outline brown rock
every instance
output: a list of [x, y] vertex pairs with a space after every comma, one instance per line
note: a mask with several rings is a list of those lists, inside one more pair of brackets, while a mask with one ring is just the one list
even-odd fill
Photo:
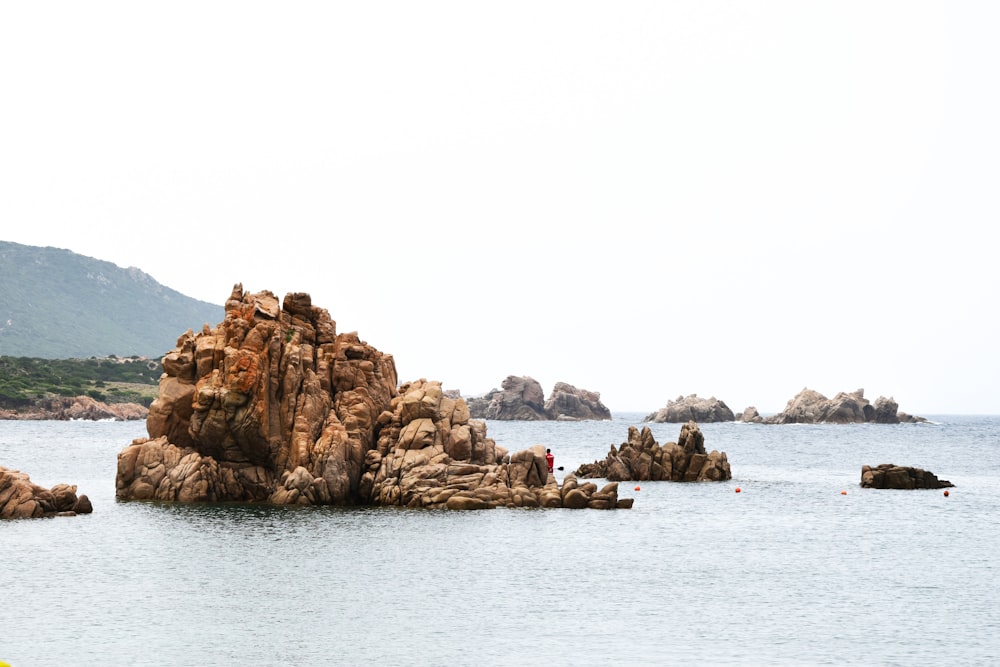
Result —
[[704, 423], [735, 421], [736, 417], [732, 411], [724, 402], [713, 397], [709, 398], [699, 398], [695, 393], [685, 397], [680, 395], [676, 400], [668, 401], [666, 406], [644, 418], [643, 422], [662, 423], [685, 423], [689, 421]]
[[670, 442], [661, 446], [655, 441], [649, 427], [643, 427], [641, 431], [635, 427], [629, 427], [628, 440], [617, 448], [613, 444], [605, 460], [579, 466], [575, 474], [585, 478], [604, 478], [616, 481], [666, 480], [671, 481], [722, 481], [731, 479], [731, 470], [725, 453], [716, 451], [707, 452], [704, 445], [704, 436], [695, 422], [689, 422], [682, 426], [677, 443]]
[[33, 484], [27, 474], [18, 471], [0, 467], [0, 519], [14, 519], [68, 516], [92, 512], [92, 506], [87, 496], [76, 496], [76, 485], [58, 484], [49, 489]]
[[[565, 495], [547, 469], [542, 444], [510, 455], [487, 436], [485, 423], [471, 419], [468, 405], [459, 395], [443, 391], [440, 383], [421, 379], [398, 387], [394, 359], [362, 341], [355, 332], [340, 335], [326, 310], [313, 306], [307, 293], [288, 294], [280, 306], [271, 292], [248, 294], [237, 284], [226, 303], [226, 321], [198, 333], [186, 332], [164, 362], [165, 374], [147, 420], [148, 438], [138, 439], [119, 453], [116, 492], [118, 499], [150, 499], [187, 502], [264, 501], [276, 504], [365, 504], [458, 509], [566, 506]], [[572, 478], [570, 507], [622, 508], [615, 486], [598, 492], [593, 484], [577, 487]], [[540, 387], [512, 381], [524, 405], [541, 406]]]
[[557, 382], [549, 398], [545, 399], [541, 386], [536, 380], [527, 376], [508, 376], [501, 385], [502, 389], [494, 389], [482, 397], [468, 399], [468, 408], [472, 417], [482, 419], [517, 421], [562, 420], [606, 420], [611, 418], [611, 411], [600, 402], [600, 393], [577, 388], [564, 382]]
[[766, 424], [822, 423], [847, 424], [852, 423], [871, 423], [892, 424], [902, 422], [926, 422], [924, 418], [912, 416], [899, 412], [895, 400], [879, 397], [873, 407], [864, 396], [864, 389], [859, 389], [853, 392], [840, 392], [832, 399], [828, 399], [819, 392], [805, 388], [789, 401], [784, 411], [761, 420]]
[[881, 464], [877, 466], [863, 466], [860, 486], [865, 488], [888, 489], [933, 489], [953, 487], [952, 483], [946, 480], [940, 480], [933, 473], [919, 468], [889, 464]]

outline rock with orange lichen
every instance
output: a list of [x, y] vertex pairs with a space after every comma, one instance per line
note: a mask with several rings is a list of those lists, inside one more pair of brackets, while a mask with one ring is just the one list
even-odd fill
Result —
[[487, 436], [485, 423], [470, 419], [468, 406], [463, 398], [443, 392], [440, 382], [421, 380], [398, 386], [394, 358], [365, 343], [354, 333], [339, 334], [327, 311], [312, 305], [308, 293], [287, 294], [280, 306], [272, 292], [247, 293], [237, 284], [226, 304], [226, 319], [214, 328], [186, 332], [164, 359], [160, 391], [147, 420], [148, 437], [136, 440], [118, 455], [117, 498], [195, 502], [250, 501], [278, 504], [388, 505], [456, 509], [553, 506], [610, 508], [631, 506], [631, 500], [618, 500], [616, 484], [600, 490], [570, 484], [573, 495], [567, 505], [563, 490], [546, 468], [542, 445], [510, 456]]

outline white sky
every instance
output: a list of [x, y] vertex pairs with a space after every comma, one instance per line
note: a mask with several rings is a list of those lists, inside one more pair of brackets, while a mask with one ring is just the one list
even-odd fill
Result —
[[567, 2], [128, 2], [0, 2], [0, 240], [61, 248], [145, 271], [166, 286], [221, 306], [236, 281], [250, 291], [307, 292], [347, 331], [394, 355], [401, 380], [432, 378], [470, 395], [498, 387], [507, 374], [534, 376], [548, 393], [558, 380], [597, 392], [611, 410], [652, 412], [683, 393], [720, 397], [734, 410], [778, 411], [804, 386], [830, 395], [863, 387], [869, 400], [890, 395], [910, 414], [1000, 413], [996, 251], [992, 244], [1000, 210], [1000, 3], [918, 0]]

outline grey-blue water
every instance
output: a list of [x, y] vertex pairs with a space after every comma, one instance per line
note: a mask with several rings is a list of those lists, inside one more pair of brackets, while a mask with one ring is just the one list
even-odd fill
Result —
[[[84, 665], [656, 665], [693, 663], [727, 665], [983, 665], [1000, 663], [1000, 417], [938, 417], [930, 425], [782, 426], [703, 424], [707, 448], [727, 451], [734, 479], [720, 484], [622, 483], [619, 494], [636, 498], [633, 510], [498, 510], [471, 512], [170, 505], [114, 501], [116, 454], [145, 428], [143, 423], [0, 422], [0, 465], [26, 471], [37, 484], [73, 483], [94, 502], [93, 515], [0, 523], [0, 659], [16, 667]], [[563, 475], [625, 440], [629, 424], [639, 425], [642, 415], [622, 413], [609, 422], [489, 422], [489, 436], [512, 451], [539, 443], [552, 448]], [[861, 490], [860, 466], [880, 463], [920, 466], [957, 485], [946, 498], [941, 491]], [[679, 424], [653, 425], [658, 442], [677, 440]]]

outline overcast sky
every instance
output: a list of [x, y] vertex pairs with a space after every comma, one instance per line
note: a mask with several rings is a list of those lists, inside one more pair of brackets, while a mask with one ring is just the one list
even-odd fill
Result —
[[716, 396], [738, 413], [748, 406], [774, 413], [805, 386], [828, 395], [864, 388], [869, 399], [891, 395], [910, 414], [1000, 413], [996, 228], [1000, 215], [1000, 3], [920, 0], [567, 2], [127, 2], [7, 2], [0, 4], [0, 240], [55, 247], [143, 270], [165, 286], [220, 306], [238, 281], [249, 291], [307, 292], [339, 325], [395, 358], [401, 380], [435, 379], [470, 396], [497, 387], [507, 375], [530, 375], [549, 393], [559, 380], [597, 392], [611, 410], [652, 412], [680, 395]]

